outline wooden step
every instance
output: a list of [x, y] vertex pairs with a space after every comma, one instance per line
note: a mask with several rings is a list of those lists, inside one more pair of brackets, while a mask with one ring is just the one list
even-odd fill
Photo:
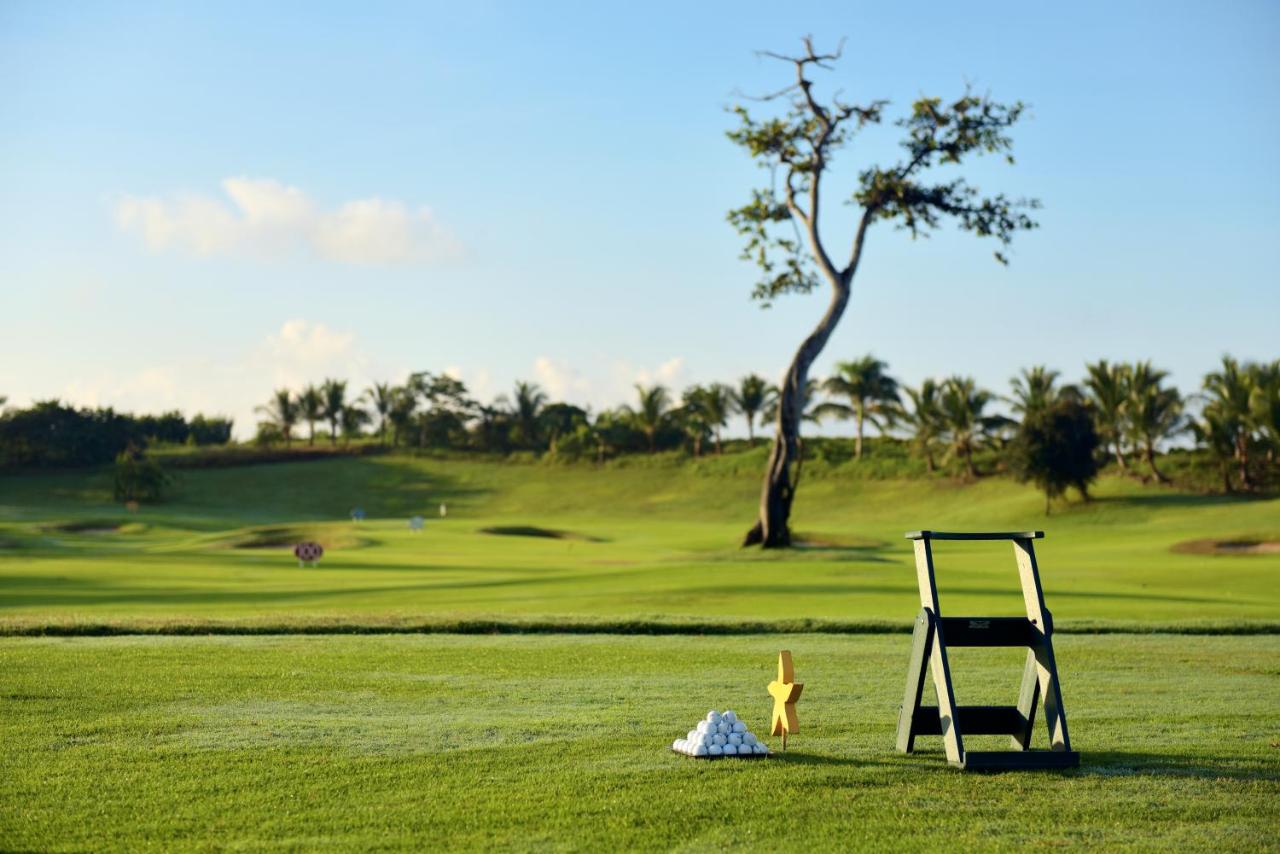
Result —
[[[959, 706], [956, 710], [960, 731], [966, 735], [1021, 735], [1026, 731], [1027, 723], [1026, 717], [1014, 706]], [[912, 725], [912, 735], [935, 736], [943, 734], [939, 709], [935, 706], [922, 706], [916, 711]]]
[[990, 771], [1032, 769], [1063, 769], [1079, 767], [1079, 754], [1074, 751], [1030, 750], [1028, 751], [967, 751], [959, 765], [962, 769], [976, 771]]
[[1033, 647], [1042, 641], [1042, 634], [1027, 617], [940, 617], [937, 622], [942, 637], [948, 647]]

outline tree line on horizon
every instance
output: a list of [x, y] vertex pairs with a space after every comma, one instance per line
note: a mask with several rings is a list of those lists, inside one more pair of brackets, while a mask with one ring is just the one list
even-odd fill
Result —
[[[870, 355], [837, 364], [831, 376], [807, 382], [802, 418], [811, 425], [833, 420], [853, 422], [853, 460], [862, 460], [867, 427], [903, 439], [931, 473], [949, 465], [971, 480], [982, 475], [975, 458], [979, 450], [1016, 450], [1019, 428], [1048, 411], [1090, 426], [1102, 457], [1113, 459], [1120, 472], [1167, 484], [1170, 479], [1157, 462], [1163, 444], [1187, 435], [1219, 463], [1225, 490], [1254, 489], [1258, 462], [1274, 465], [1280, 444], [1280, 361], [1253, 364], [1224, 355], [1220, 368], [1205, 375], [1200, 392], [1185, 396], [1168, 382], [1168, 373], [1147, 363], [1086, 363], [1086, 374], [1079, 384], [1060, 383], [1060, 372], [1039, 365], [1012, 378], [1008, 395], [1000, 395], [963, 376], [927, 380], [911, 388], [890, 375], [886, 364]], [[759, 425], [777, 418], [778, 387], [752, 373], [734, 383], [692, 384], [676, 397], [665, 385], [636, 385], [636, 402], [596, 413], [569, 403], [553, 402], [536, 383], [516, 382], [512, 394], [483, 405], [471, 397], [463, 382], [447, 375], [418, 372], [401, 385], [377, 382], [352, 398], [344, 381], [331, 380], [296, 391], [280, 388], [263, 408], [257, 439], [261, 444], [293, 443], [305, 424], [307, 444], [314, 444], [317, 424], [327, 426], [330, 443], [361, 436], [371, 426], [378, 441], [391, 447], [445, 448], [506, 453], [523, 451], [602, 461], [615, 455], [684, 449], [695, 456], [724, 452], [723, 431], [735, 414], [744, 417], [751, 446]], [[995, 411], [1003, 401], [1016, 419]], [[1188, 412], [1194, 403], [1201, 404], [1197, 416]]]
[[[946, 470], [971, 480], [987, 474], [978, 458], [997, 459], [999, 467], [1058, 494], [1068, 485], [1085, 493], [1099, 466], [1110, 460], [1120, 472], [1164, 484], [1171, 480], [1158, 461], [1163, 445], [1186, 436], [1216, 461], [1225, 491], [1253, 490], [1275, 465], [1280, 444], [1280, 360], [1255, 364], [1224, 356], [1219, 368], [1205, 375], [1198, 393], [1183, 396], [1152, 363], [1090, 363], [1080, 383], [1062, 383], [1060, 372], [1038, 365], [1011, 378], [1009, 394], [1001, 395], [964, 376], [928, 379], [913, 388], [890, 375], [887, 364], [871, 356], [837, 363], [830, 377], [808, 381], [801, 418], [810, 425], [842, 420], [853, 424], [852, 461], [863, 460], [868, 428], [901, 443], [932, 472]], [[534, 382], [516, 382], [512, 392], [485, 404], [475, 400], [461, 380], [442, 373], [416, 372], [402, 384], [375, 383], [355, 394], [346, 380], [331, 379], [296, 390], [278, 389], [262, 407], [255, 442], [261, 446], [375, 441], [389, 448], [453, 449], [506, 454], [519, 453], [601, 461], [622, 455], [681, 450], [696, 456], [724, 452], [723, 432], [735, 415], [745, 418], [749, 446], [755, 446], [757, 427], [777, 419], [778, 387], [753, 373], [735, 382], [690, 385], [677, 396], [663, 385], [637, 385], [635, 403], [596, 412], [552, 399]], [[178, 412], [139, 417], [102, 409], [75, 409], [51, 400], [0, 413], [0, 465], [6, 468], [85, 465], [112, 461], [125, 451], [176, 444], [225, 444], [231, 440], [231, 419], [198, 415], [188, 421]], [[1071, 463], [1062, 455], [1076, 446]], [[1013, 418], [996, 410], [1003, 403]]]

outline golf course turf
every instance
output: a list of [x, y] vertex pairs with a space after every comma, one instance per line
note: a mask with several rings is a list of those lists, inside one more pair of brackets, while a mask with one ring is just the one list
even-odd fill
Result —
[[[702, 461], [650, 460], [605, 468], [381, 456], [185, 471], [170, 500], [130, 514], [110, 502], [108, 473], [0, 476], [0, 642], [0, 850], [355, 849], [869, 848], [1013, 849], [1046, 842], [1110, 850], [1275, 849], [1280, 777], [1280, 555], [1178, 550], [1180, 542], [1280, 540], [1280, 501], [1204, 497], [1107, 477], [1092, 503], [1060, 506], [1046, 519], [1039, 494], [1007, 480], [876, 480], [815, 471], [801, 488], [795, 516], [803, 547], [780, 554], [737, 549], [757, 495], [755, 453]], [[918, 755], [896, 755], [892, 744], [918, 598], [906, 529], [1046, 529], [1037, 546], [1079, 770], [966, 775], [946, 765], [939, 738], [921, 738]], [[758, 734], [768, 730], [767, 684], [783, 647], [795, 654], [801, 728], [787, 753], [759, 762], [695, 762], [665, 749], [708, 709], [735, 708]], [[1008, 543], [941, 543], [935, 551], [944, 614], [1019, 614], [1022, 604]], [[951, 657], [957, 696], [963, 704], [1013, 703], [1022, 669], [1021, 650], [956, 650]], [[287, 545], [301, 537], [327, 544], [318, 568], [299, 568]], [[972, 749], [1002, 749], [1008, 738], [975, 737]], [[406, 526], [413, 513], [428, 519], [421, 534]], [[345, 518], [354, 505], [366, 509], [367, 522]]]

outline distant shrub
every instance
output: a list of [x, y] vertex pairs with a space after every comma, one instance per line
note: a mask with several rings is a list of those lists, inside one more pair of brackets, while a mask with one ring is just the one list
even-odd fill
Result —
[[1014, 474], [1022, 482], [1032, 481], [1045, 492], [1047, 514], [1050, 500], [1063, 494], [1072, 485], [1088, 500], [1088, 486], [1097, 476], [1099, 469], [1097, 456], [1100, 443], [1090, 408], [1077, 400], [1064, 398], [1025, 417], [1007, 451], [1009, 461]]
[[158, 462], [145, 456], [141, 451], [131, 447], [119, 454], [115, 462], [114, 477], [114, 495], [116, 500], [122, 502], [154, 502], [160, 499], [165, 488], [172, 483], [172, 479]]

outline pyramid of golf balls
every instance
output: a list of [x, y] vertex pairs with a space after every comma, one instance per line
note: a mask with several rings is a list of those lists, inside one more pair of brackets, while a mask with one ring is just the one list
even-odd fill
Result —
[[767, 755], [769, 751], [765, 744], [761, 744], [732, 710], [722, 712], [710, 711], [685, 738], [675, 740], [671, 746], [673, 751], [698, 758], [716, 758], [724, 756], [751, 757]]

